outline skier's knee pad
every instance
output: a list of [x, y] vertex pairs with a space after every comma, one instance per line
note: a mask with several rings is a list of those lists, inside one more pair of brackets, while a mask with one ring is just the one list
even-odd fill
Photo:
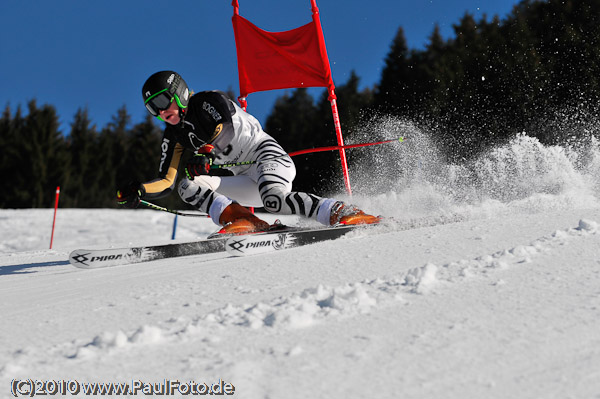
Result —
[[285, 197], [291, 192], [283, 186], [279, 187], [274, 187], [269, 190], [260, 196], [265, 210], [271, 213], [282, 213], [282, 208], [286, 206], [285, 203]]
[[223, 210], [232, 203], [232, 200], [225, 196], [217, 193], [213, 190], [219, 185], [215, 187], [214, 182], [209, 179], [204, 179], [196, 177], [194, 180], [184, 179], [181, 180], [178, 187], [178, 192], [182, 200], [201, 211], [209, 213], [215, 224], [219, 224], [220, 216]]
[[210, 181], [202, 178], [203, 177], [196, 177], [194, 180], [186, 179], [181, 180], [178, 186], [178, 191], [179, 195], [184, 202], [196, 205], [201, 198], [205, 196], [209, 193], [215, 191], [214, 182], [212, 185]]

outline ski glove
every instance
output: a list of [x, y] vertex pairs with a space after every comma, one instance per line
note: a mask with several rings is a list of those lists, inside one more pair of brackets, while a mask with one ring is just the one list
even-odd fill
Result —
[[140, 204], [140, 199], [145, 195], [145, 191], [144, 187], [141, 183], [137, 182], [130, 182], [124, 187], [117, 190], [117, 203], [122, 206], [128, 208], [137, 208]]
[[187, 161], [185, 168], [185, 172], [188, 178], [192, 180], [195, 176], [206, 175], [210, 174], [211, 165], [215, 159], [214, 146], [210, 144], [205, 144], [199, 148], [194, 156]]

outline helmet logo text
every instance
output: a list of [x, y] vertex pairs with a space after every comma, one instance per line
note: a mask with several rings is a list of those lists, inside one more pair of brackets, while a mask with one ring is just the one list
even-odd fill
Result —
[[218, 121], [222, 119], [222, 117], [212, 105], [206, 102], [204, 102], [203, 105], [203, 109], [210, 114], [215, 121]]

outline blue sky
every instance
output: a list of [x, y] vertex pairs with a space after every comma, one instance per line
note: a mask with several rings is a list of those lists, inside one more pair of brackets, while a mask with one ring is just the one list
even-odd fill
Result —
[[[35, 98], [39, 105], [50, 104], [56, 107], [63, 133], [68, 133], [77, 109], [87, 107], [92, 122], [100, 129], [109, 122], [121, 106], [126, 105], [134, 123], [142, 122], [146, 112], [141, 100], [141, 86], [149, 75], [159, 70], [170, 69], [179, 71], [193, 91], [233, 88], [238, 93], [237, 62], [231, 20], [233, 10], [230, 0], [181, 0], [176, 2], [147, 0], [119, 0], [87, 1], [77, 0], [33, 1], [8, 0], [3, 2], [0, 30], [0, 75], [2, 79], [0, 102], [2, 110], [9, 104], [13, 113], [19, 104], [26, 113], [26, 103]], [[367, 0], [317, 0], [335, 85], [340, 85], [346, 82], [353, 69], [361, 79], [361, 88], [370, 87], [379, 81], [385, 58], [398, 28], [403, 26], [410, 49], [425, 46], [435, 24], [439, 24], [444, 37], [454, 36], [452, 27], [467, 11], [479, 19], [486, 13], [488, 20], [495, 14], [504, 19], [519, 1], [513, 0]], [[240, 14], [261, 28], [270, 31], [290, 30], [311, 21], [310, 0], [240, 0]], [[284, 90], [250, 94], [247, 109], [264, 123], [276, 98], [283, 95]], [[323, 89], [310, 89], [313, 95], [319, 94]]]

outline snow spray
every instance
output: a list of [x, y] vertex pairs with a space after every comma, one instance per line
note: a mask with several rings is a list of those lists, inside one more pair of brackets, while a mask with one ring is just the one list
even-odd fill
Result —
[[479, 217], [502, 212], [513, 213], [518, 212], [533, 213], [546, 210], [589, 208], [600, 206], [600, 141], [592, 132], [594, 127], [582, 128], [567, 140], [555, 145], [544, 144], [524, 131], [514, 135], [507, 141], [458, 164], [448, 162], [437, 146], [435, 138], [442, 136], [441, 132], [427, 132], [404, 120], [388, 116], [376, 118], [361, 128], [361, 133], [351, 137], [352, 141], [365, 138], [406, 136], [407, 140], [400, 146], [380, 146], [376, 149], [353, 154], [350, 172], [354, 180], [355, 195], [353, 199], [365, 209], [402, 219], [443, 214], [461, 215], [467, 217]]

